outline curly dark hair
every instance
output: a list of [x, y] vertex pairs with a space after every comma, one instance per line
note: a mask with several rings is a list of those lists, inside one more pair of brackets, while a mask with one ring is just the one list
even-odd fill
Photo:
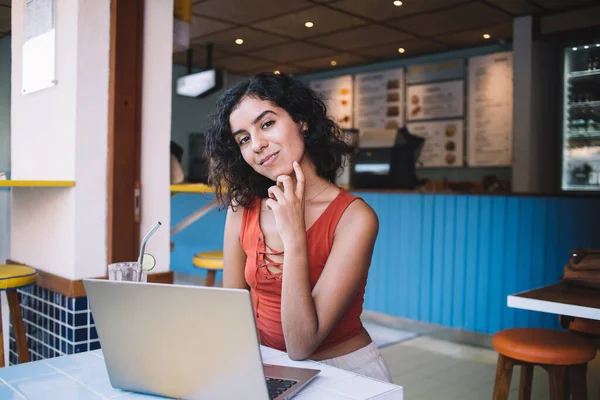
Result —
[[229, 119], [233, 110], [245, 97], [253, 97], [270, 102], [274, 105], [285, 110], [296, 123], [305, 123], [308, 131], [304, 136], [305, 151], [316, 167], [316, 172], [320, 176], [330, 180], [341, 166], [344, 154], [348, 153], [349, 149], [344, 140], [344, 132], [327, 114], [326, 106], [322, 100], [314, 91], [298, 80], [283, 74], [261, 73], [244, 80], [227, 90], [217, 103], [217, 110], [210, 118], [210, 126], [205, 136], [205, 155], [209, 161], [209, 184], [214, 187], [217, 199], [221, 207], [240, 205], [247, 208], [255, 198], [267, 198], [267, 189], [275, 183], [253, 170], [242, 157], [240, 149], [232, 134]]

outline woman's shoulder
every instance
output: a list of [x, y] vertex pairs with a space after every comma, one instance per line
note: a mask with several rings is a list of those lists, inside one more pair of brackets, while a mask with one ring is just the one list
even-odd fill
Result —
[[237, 215], [242, 215], [249, 211], [253, 211], [260, 207], [261, 199], [257, 197], [253, 197], [244, 204], [240, 204], [234, 200], [227, 206], [227, 210], [228, 214]]
[[367, 231], [378, 231], [379, 223], [378, 216], [371, 206], [360, 197], [347, 192], [342, 188], [342, 195], [348, 197], [349, 203], [342, 215], [340, 219], [336, 230], [346, 230], [350, 229], [354, 232], [366, 230]]
[[254, 220], [253, 216], [256, 216], [260, 212], [261, 198], [253, 198], [248, 204], [242, 205], [235, 203], [230, 204], [227, 209], [227, 219], [232, 220], [240, 229], [238, 230], [242, 231], [245, 230], [248, 225], [248, 220]]

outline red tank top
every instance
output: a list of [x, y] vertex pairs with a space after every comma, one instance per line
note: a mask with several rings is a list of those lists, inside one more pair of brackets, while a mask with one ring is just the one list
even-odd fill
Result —
[[[265, 265], [276, 265], [280, 268], [284, 267], [270, 262], [269, 255], [284, 253], [271, 250], [264, 242], [264, 237], [260, 225], [260, 200], [256, 199], [251, 206], [244, 209], [243, 218], [240, 236], [241, 244], [247, 257], [245, 268], [245, 278], [250, 288], [257, 327], [259, 331], [262, 344], [285, 352], [286, 348], [282, 327], [281, 316], [282, 273], [271, 273]], [[308, 262], [310, 271], [311, 289], [315, 286], [323, 270], [331, 250], [336, 227], [342, 215], [351, 202], [358, 198], [342, 189], [338, 195], [309, 229], [307, 235]], [[357, 294], [337, 324], [320, 346], [317, 351], [331, 347], [343, 342], [359, 334], [362, 328], [361, 317], [366, 281], [366, 277]]]

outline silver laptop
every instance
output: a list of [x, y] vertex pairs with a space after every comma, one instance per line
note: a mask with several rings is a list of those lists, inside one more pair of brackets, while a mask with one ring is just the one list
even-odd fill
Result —
[[246, 290], [100, 280], [83, 280], [101, 344], [108, 373], [113, 387], [130, 391], [188, 400], [203, 399], [246, 399], [251, 400], [290, 399], [318, 374], [320, 370], [266, 365], [262, 363], [250, 294]]

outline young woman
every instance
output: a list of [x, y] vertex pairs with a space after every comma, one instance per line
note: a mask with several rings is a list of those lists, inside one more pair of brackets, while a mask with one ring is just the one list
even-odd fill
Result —
[[226, 220], [224, 243], [224, 287], [250, 289], [261, 344], [286, 352], [294, 360], [311, 359], [386, 381], [391, 381], [389, 370], [378, 349], [361, 323], [360, 319], [368, 271], [378, 230], [378, 217], [366, 203], [337, 186], [327, 178], [336, 172], [347, 149], [342, 137], [343, 132], [327, 115], [326, 107], [313, 91], [297, 80], [281, 75], [262, 73], [244, 80], [227, 91], [219, 101], [206, 136], [206, 151], [210, 161], [210, 181], [221, 204], [229, 207]]

